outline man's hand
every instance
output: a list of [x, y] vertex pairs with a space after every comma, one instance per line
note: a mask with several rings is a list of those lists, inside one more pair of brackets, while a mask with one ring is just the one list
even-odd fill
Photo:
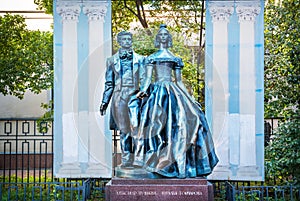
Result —
[[102, 103], [100, 106], [100, 112], [101, 116], [105, 115], [106, 114], [106, 110], [108, 105], [107, 103]]
[[136, 97], [142, 99], [147, 96], [149, 95], [147, 93], [143, 91], [139, 91], [136, 95]]

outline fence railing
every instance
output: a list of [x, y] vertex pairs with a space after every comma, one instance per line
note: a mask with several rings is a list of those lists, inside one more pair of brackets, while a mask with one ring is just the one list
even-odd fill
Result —
[[228, 200], [235, 201], [254, 200], [258, 200], [262, 201], [267, 200], [280, 200], [296, 201], [300, 200], [300, 187], [295, 186], [291, 185], [283, 186], [266, 186], [262, 185], [258, 186], [242, 186], [238, 187], [229, 182], [225, 182], [226, 188], [226, 199]]
[[8, 178], [8, 182], [10, 182], [14, 179], [17, 183], [17, 177], [13, 177], [13, 175], [19, 176], [22, 180], [21, 182], [27, 181], [28, 183], [30, 177], [34, 177], [34, 182], [42, 182], [42, 180], [50, 177], [52, 181], [53, 179], [53, 138], [52, 121], [42, 120], [34, 118], [28, 118], [24, 119], [0, 119], [0, 169], [3, 181], [4, 183], [4, 177]]
[[[69, 179], [57, 179], [53, 177], [53, 129], [52, 121], [29, 118], [21, 119], [0, 119], [0, 173], [1, 177], [0, 186], [0, 200], [26, 200], [27, 198], [33, 200], [44, 200], [40, 199], [42, 195], [51, 200], [87, 200], [91, 198], [104, 199], [104, 188], [107, 181], [102, 179], [88, 179], [83, 180]], [[291, 186], [264, 186], [264, 182], [256, 182], [253, 187], [253, 182], [234, 182], [212, 181], [215, 191], [215, 196], [221, 200], [271, 200], [266, 198], [272, 198], [272, 200], [300, 200], [299, 188]], [[282, 120], [281, 118], [271, 118], [265, 120], [265, 147], [272, 138], [274, 131], [279, 125]], [[112, 137], [114, 146], [113, 155], [115, 166], [118, 162], [119, 136], [118, 132], [113, 132]]]

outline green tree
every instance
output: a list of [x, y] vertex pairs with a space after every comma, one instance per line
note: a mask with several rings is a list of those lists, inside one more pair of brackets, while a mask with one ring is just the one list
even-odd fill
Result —
[[300, 171], [299, 173], [300, 157], [299, 151], [300, 141], [299, 135], [300, 129], [299, 113], [300, 69], [300, 2], [297, 0], [282, 0], [280, 1], [270, 0], [266, 2], [265, 13], [265, 48], [266, 52], [265, 59], [265, 117], [284, 117], [283, 121], [279, 126], [269, 145], [266, 148], [265, 161], [266, 179], [275, 178], [285, 182], [292, 182], [300, 185]]
[[265, 22], [265, 48], [266, 52], [265, 59], [265, 116], [268, 117], [276, 116], [274, 117], [282, 116], [288, 118], [300, 115], [299, 112], [299, 102], [300, 98], [299, 94], [300, 88], [300, 15], [299, 11], [300, 9], [300, 2], [297, 0], [288, 0], [280, 1], [270, 0], [266, 3]]
[[38, 7], [39, 10], [45, 10], [43, 11], [47, 14], [53, 14], [53, 0], [34, 0], [34, 2]]
[[273, 181], [274, 178], [280, 181], [285, 184], [287, 183], [292, 183], [300, 185], [300, 151], [299, 153], [300, 141], [299, 135], [300, 131], [300, 118], [295, 118], [282, 123], [274, 135], [273, 139], [270, 145], [266, 147], [265, 153], [266, 175], [266, 181]]
[[53, 80], [53, 40], [52, 38], [53, 34], [49, 32], [33, 31], [26, 29], [25, 19], [19, 15], [11, 15], [7, 14], [4, 16], [0, 16], [0, 68], [1, 72], [0, 77], [0, 92], [5, 95], [13, 95], [21, 99], [26, 91], [29, 90], [35, 93], [40, 93], [42, 90], [51, 88]]

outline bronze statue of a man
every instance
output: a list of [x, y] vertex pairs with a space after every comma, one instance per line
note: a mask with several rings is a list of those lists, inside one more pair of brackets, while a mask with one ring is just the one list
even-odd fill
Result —
[[135, 122], [139, 120], [132, 120], [129, 114], [128, 102], [134, 93], [139, 90], [139, 85], [144, 76], [143, 77], [144, 69], [143, 71], [144, 57], [135, 53], [132, 49], [132, 34], [126, 31], [122, 31], [117, 36], [117, 41], [121, 47], [116, 54], [106, 60], [106, 64], [105, 87], [102, 102], [100, 106], [100, 114], [105, 115], [107, 107], [112, 98], [111, 105], [110, 130], [116, 129], [120, 131], [121, 159], [122, 164], [121, 167], [132, 167], [134, 148], [135, 148], [132, 137], [132, 126], [130, 122], [133, 121]]

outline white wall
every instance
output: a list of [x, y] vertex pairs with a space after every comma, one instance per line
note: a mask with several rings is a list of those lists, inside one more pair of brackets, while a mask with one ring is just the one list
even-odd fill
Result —
[[0, 94], [0, 118], [24, 118], [41, 117], [45, 112], [45, 110], [41, 108], [41, 103], [48, 103], [50, 99], [50, 91], [43, 91], [43, 92], [39, 94], [35, 94], [29, 91], [27, 92], [26, 92], [23, 99], [21, 100], [14, 96], [9, 95], [5, 96], [2, 94]]

